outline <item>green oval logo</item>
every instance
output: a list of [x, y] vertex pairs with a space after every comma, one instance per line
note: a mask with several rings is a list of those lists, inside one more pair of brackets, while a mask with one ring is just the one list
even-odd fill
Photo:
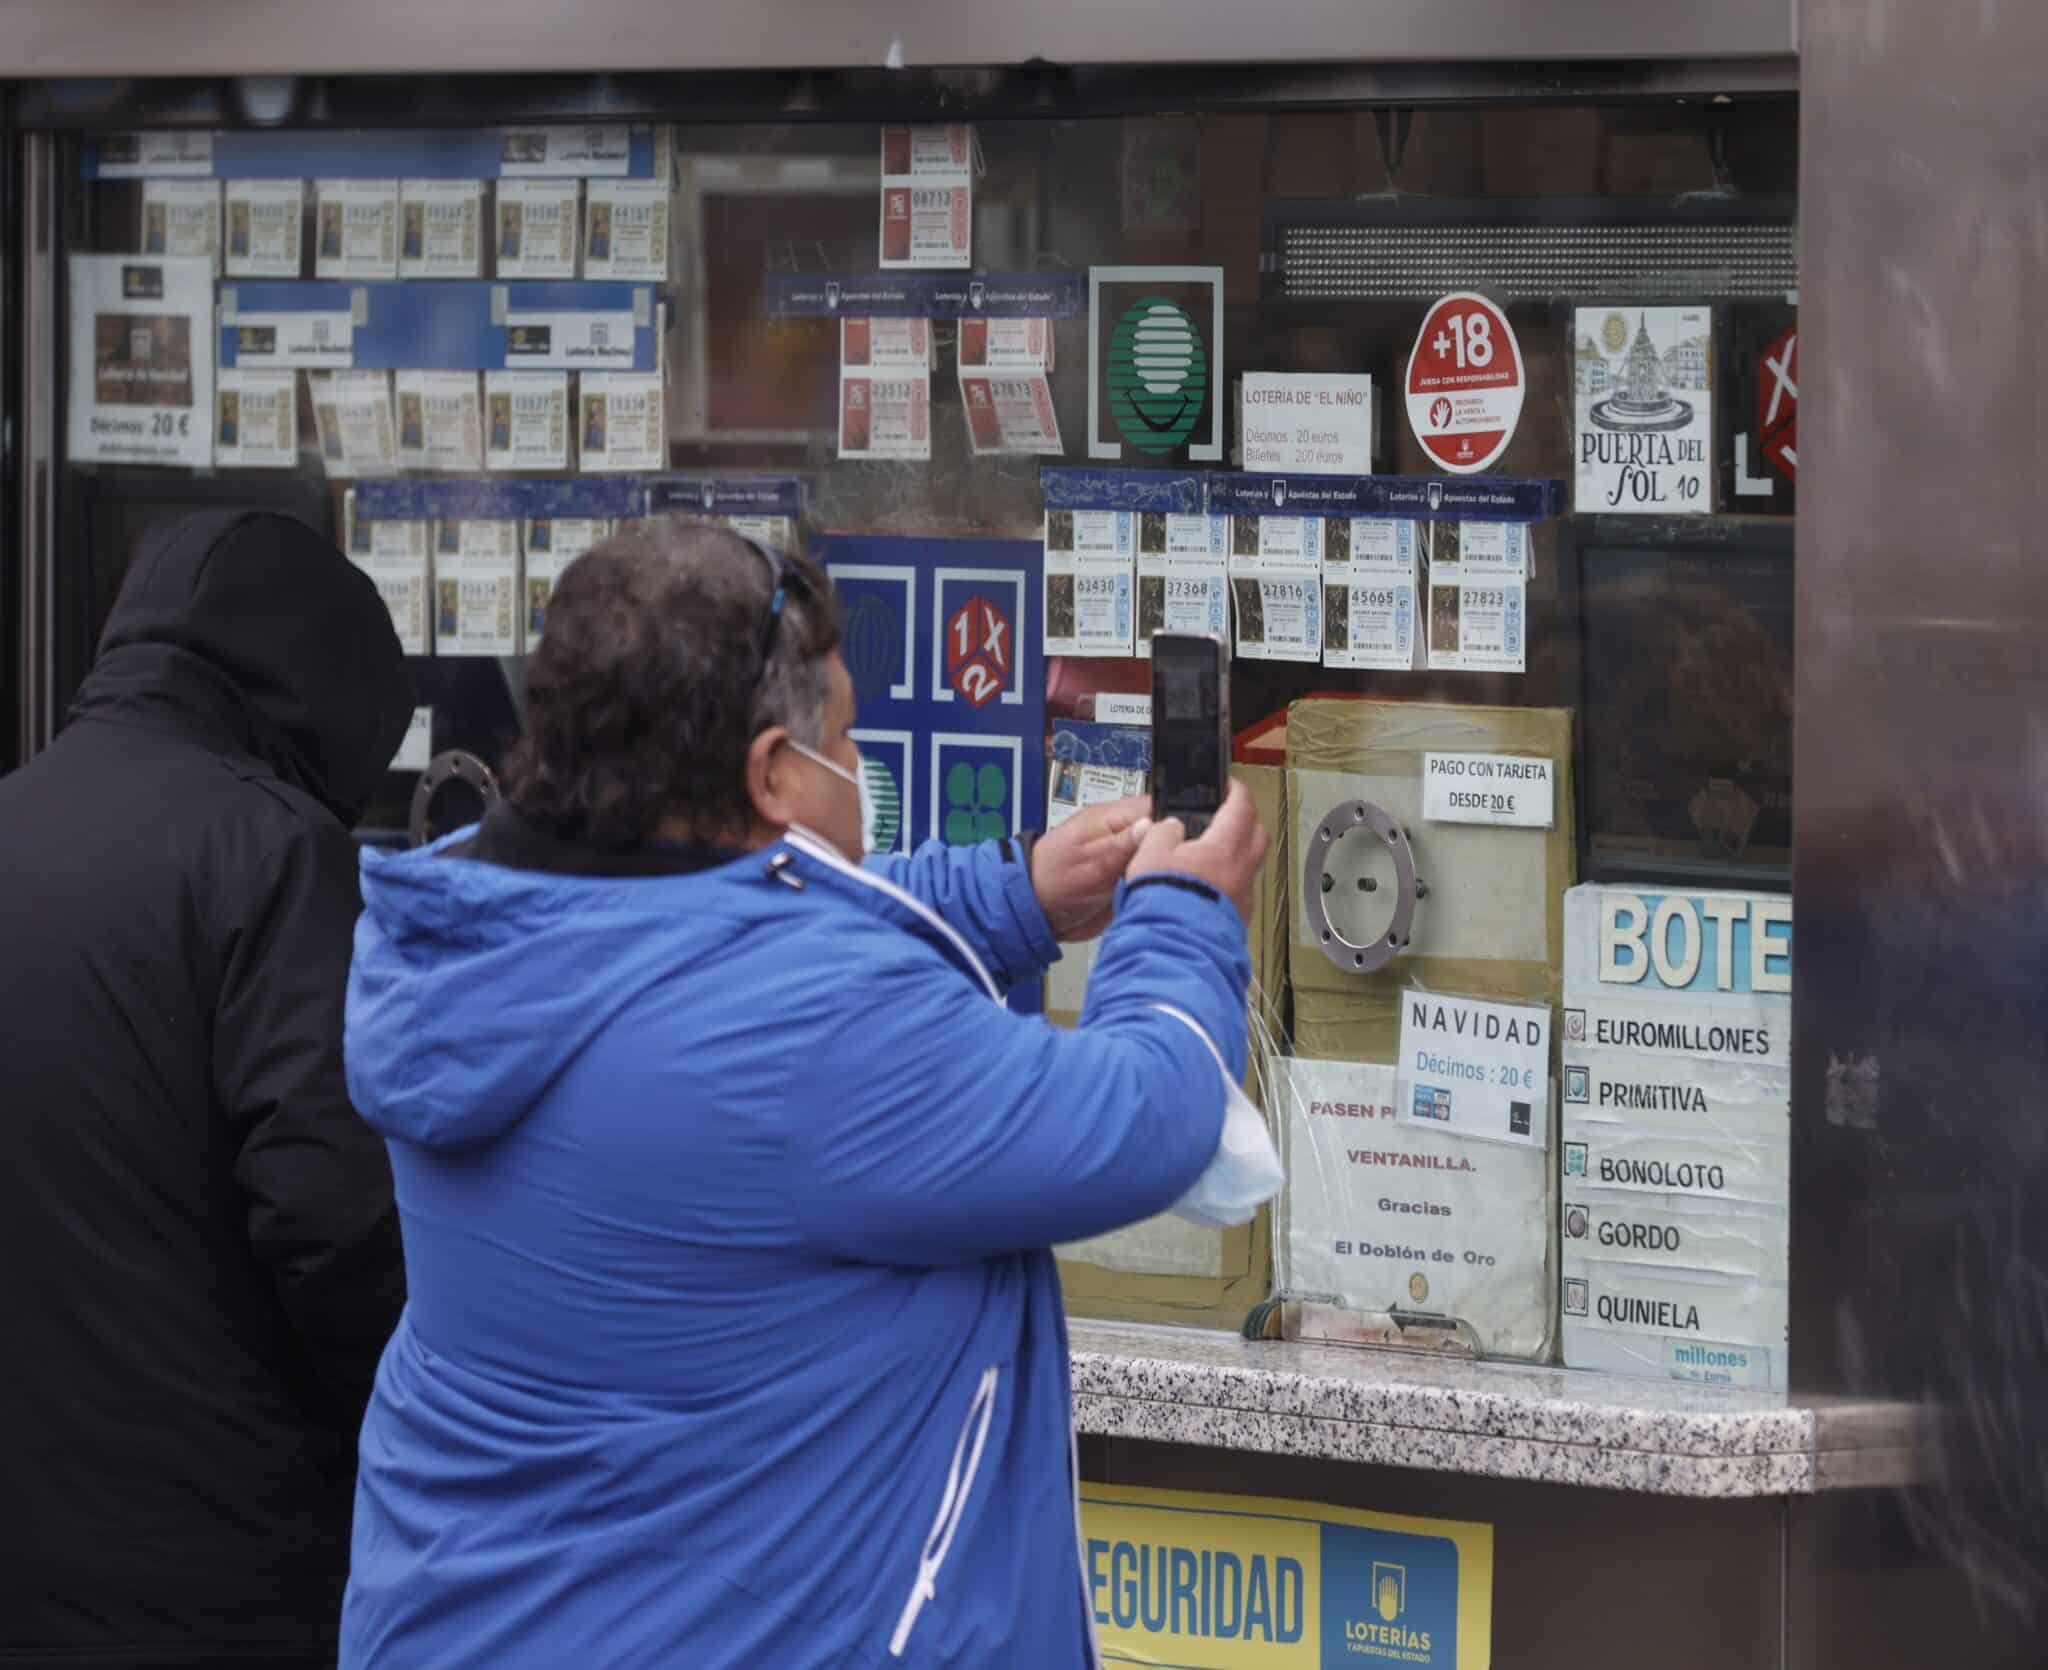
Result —
[[1185, 444], [1201, 415], [1208, 386], [1208, 367], [1202, 338], [1192, 319], [1181, 307], [1161, 296], [1141, 298], [1119, 319], [1108, 350], [1106, 380], [1112, 414], [1121, 435], [1142, 453], [1170, 453]]
[[897, 848], [902, 827], [900, 790], [894, 775], [881, 759], [863, 754], [860, 765], [869, 787], [870, 821], [866, 834], [866, 850], [874, 854], [893, 853]]

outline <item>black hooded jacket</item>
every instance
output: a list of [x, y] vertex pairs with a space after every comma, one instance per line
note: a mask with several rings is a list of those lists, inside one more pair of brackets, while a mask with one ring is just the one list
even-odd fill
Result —
[[332, 1660], [346, 1570], [356, 1432], [381, 1349], [404, 1301], [400, 1246], [385, 1150], [348, 1104], [342, 1065], [343, 996], [359, 899], [353, 825], [402, 737], [411, 703], [403, 655], [373, 585], [324, 539], [285, 517], [231, 513], [194, 516], [152, 532], [138, 552], [67, 726], [49, 749], [0, 783], [0, 1603], [0, 1667], [295, 1666]]

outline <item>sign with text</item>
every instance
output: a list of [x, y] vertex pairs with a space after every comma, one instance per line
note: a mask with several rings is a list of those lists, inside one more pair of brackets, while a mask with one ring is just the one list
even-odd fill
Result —
[[1365, 1313], [1411, 1312], [1455, 1318], [1470, 1328], [1487, 1356], [1536, 1356], [1546, 1345], [1552, 1277], [1548, 1267], [1551, 1161], [1537, 1148], [1476, 1145], [1398, 1115], [1395, 1067], [1388, 1065], [1294, 1057], [1285, 1061], [1282, 1135], [1287, 1182], [1280, 1251], [1282, 1289]]
[[1526, 378], [1518, 341], [1503, 311], [1479, 294], [1457, 293], [1440, 299], [1426, 315], [1411, 354], [1404, 393], [1409, 421], [1415, 437], [1436, 464], [1457, 474], [1478, 473], [1498, 458], [1513, 437], [1524, 399]]
[[1371, 472], [1372, 388], [1370, 376], [1260, 373], [1247, 372], [1243, 378], [1241, 420], [1243, 468], [1279, 473], [1361, 475]]
[[1487, 1524], [1392, 1515], [1275, 1499], [1144, 1489], [1084, 1482], [1080, 1487], [1085, 1586], [1105, 1661], [1198, 1670], [1353, 1670], [1362, 1665], [1406, 1665], [1421, 1670], [1484, 1670], [1491, 1662], [1493, 1528]]
[[1542, 1148], [1548, 1144], [1549, 1014], [1547, 1007], [1496, 1003], [1412, 989], [1401, 993], [1402, 1019], [1397, 1102], [1404, 1117], [1456, 1136]]
[[1424, 759], [1424, 820], [1547, 830], [1554, 826], [1554, 779], [1552, 761], [1532, 756], [1426, 753]]

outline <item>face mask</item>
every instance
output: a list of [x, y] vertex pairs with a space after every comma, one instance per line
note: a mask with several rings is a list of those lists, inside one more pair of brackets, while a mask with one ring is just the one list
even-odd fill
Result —
[[856, 863], [863, 862], [868, 853], [875, 824], [875, 811], [865, 769], [849, 770], [828, 757], [791, 737], [787, 743], [793, 750], [854, 787], [858, 798], [860, 821], [860, 851], [846, 855]]

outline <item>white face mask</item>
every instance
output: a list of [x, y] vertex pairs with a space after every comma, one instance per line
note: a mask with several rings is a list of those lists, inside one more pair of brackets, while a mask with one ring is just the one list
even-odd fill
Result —
[[859, 851], [846, 855], [855, 863], [863, 862], [871, 849], [876, 813], [865, 769], [850, 770], [791, 736], [787, 743], [793, 750], [854, 787], [858, 798], [861, 834]]

